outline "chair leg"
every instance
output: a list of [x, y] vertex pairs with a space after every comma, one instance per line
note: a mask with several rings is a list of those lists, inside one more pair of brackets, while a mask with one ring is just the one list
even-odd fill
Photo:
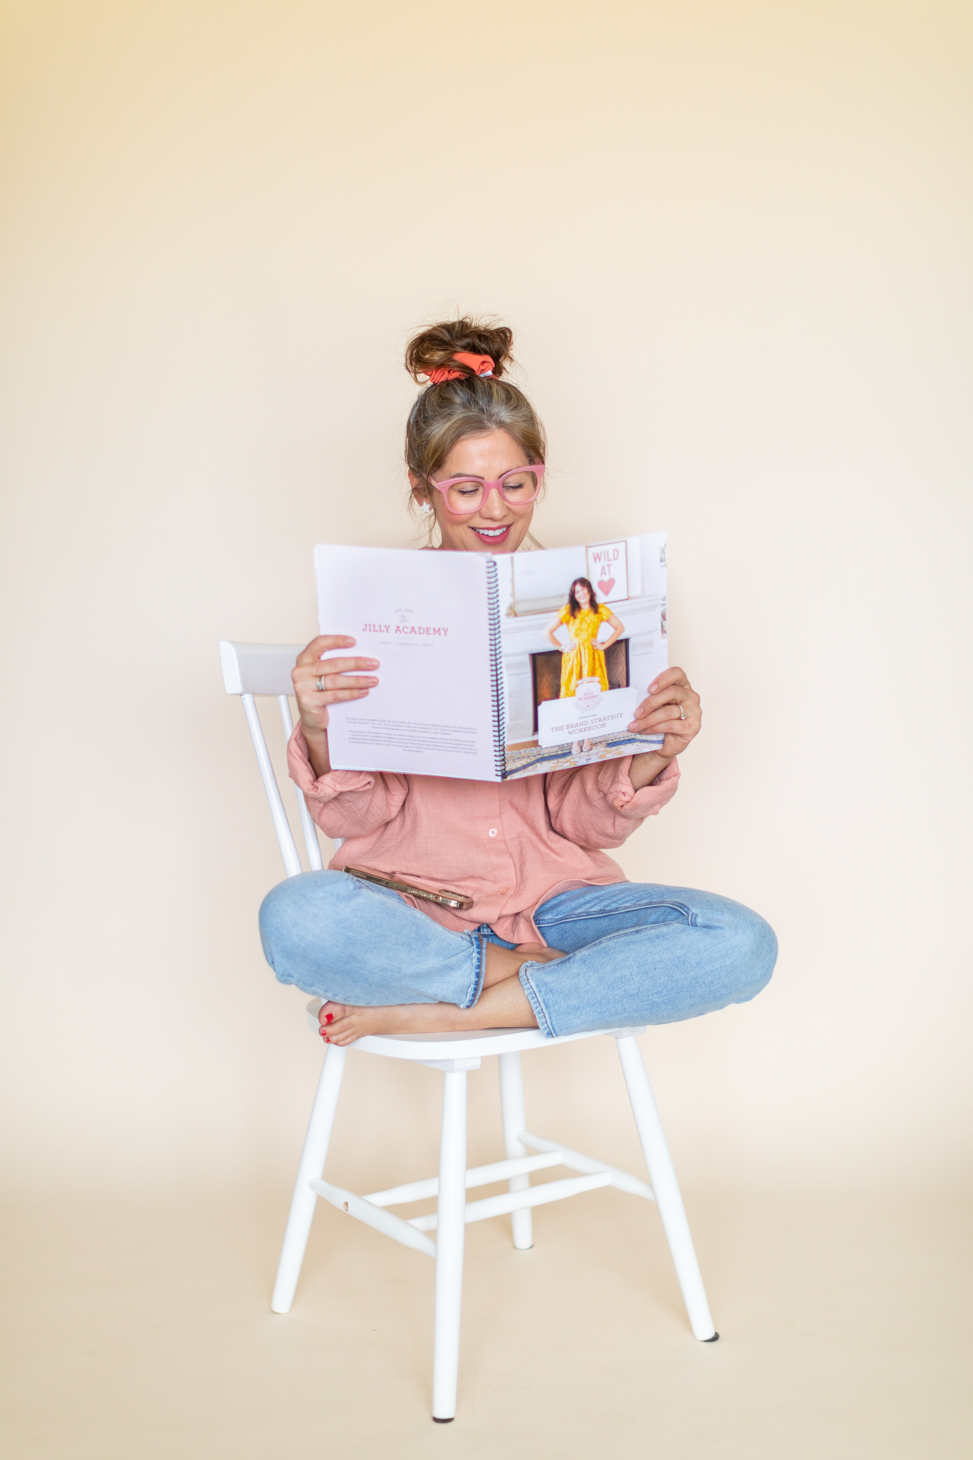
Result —
[[435, 1328], [433, 1378], [433, 1419], [441, 1423], [452, 1421], [456, 1411], [465, 1228], [465, 1196], [467, 1123], [467, 1072], [461, 1070], [445, 1072], [439, 1180], [436, 1255]]
[[342, 1047], [331, 1045], [327, 1052], [311, 1113], [298, 1171], [271, 1304], [273, 1312], [286, 1313], [290, 1311], [305, 1252], [317, 1199], [309, 1185], [310, 1181], [321, 1177], [330, 1139], [345, 1065], [347, 1051]]
[[[511, 1052], [498, 1056], [505, 1157], [509, 1159], [526, 1156], [529, 1152], [517, 1137], [527, 1129], [526, 1122], [520, 1052]], [[532, 1248], [532, 1210], [528, 1207], [511, 1212], [513, 1245], [518, 1251]], [[513, 1192], [527, 1189], [531, 1183], [529, 1175], [525, 1174], [508, 1179], [508, 1191]]]
[[615, 1039], [648, 1171], [694, 1335], [700, 1341], [711, 1341], [718, 1337], [713, 1324], [675, 1172], [639, 1046], [635, 1035], [625, 1035]]

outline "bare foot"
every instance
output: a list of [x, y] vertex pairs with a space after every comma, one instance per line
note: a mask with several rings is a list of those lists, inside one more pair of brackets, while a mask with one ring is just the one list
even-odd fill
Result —
[[469, 1027], [469, 1025], [450, 1021], [450, 1015], [459, 1016], [470, 1011], [462, 1011], [452, 1004], [414, 1004], [395, 1006], [355, 1006], [328, 1001], [319, 1011], [320, 1033], [325, 1042], [344, 1046], [368, 1034], [385, 1034], [409, 1032], [430, 1032]]
[[486, 947], [485, 966], [483, 972], [483, 991], [516, 977], [525, 961], [547, 962], [565, 955], [558, 950], [540, 944], [526, 943], [509, 950], [498, 944], [488, 943]]
[[514, 950], [515, 953], [524, 955], [522, 962], [530, 961], [543, 963], [556, 960], [567, 956], [563, 951], [540, 944], [525, 943], [516, 946]]
[[369, 1034], [460, 1032], [470, 1029], [536, 1027], [536, 1017], [515, 974], [524, 962], [549, 962], [566, 956], [562, 951], [537, 944], [521, 944], [514, 950], [500, 950], [497, 944], [489, 946], [507, 955], [516, 954], [510, 976], [483, 989], [477, 1002], [471, 1009], [462, 1009], [451, 1003], [408, 1004], [393, 1006], [355, 1006], [328, 1001], [319, 1010], [320, 1033], [325, 1042], [344, 1046]]

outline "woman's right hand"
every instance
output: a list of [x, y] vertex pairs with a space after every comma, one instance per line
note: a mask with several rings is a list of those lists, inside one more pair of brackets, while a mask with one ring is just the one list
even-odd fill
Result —
[[[330, 651], [352, 648], [356, 642], [354, 638], [342, 635], [320, 635], [311, 641], [297, 658], [292, 677], [302, 729], [310, 747], [316, 741], [326, 746], [328, 721], [328, 705], [339, 702], [364, 698], [379, 681], [372, 671], [378, 668], [378, 660], [360, 657], [338, 657], [322, 660], [322, 656]], [[324, 688], [318, 688], [319, 679]]]

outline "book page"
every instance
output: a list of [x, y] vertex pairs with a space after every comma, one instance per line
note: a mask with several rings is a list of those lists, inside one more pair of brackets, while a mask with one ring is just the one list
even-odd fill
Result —
[[332, 768], [388, 771], [478, 780], [498, 780], [494, 748], [486, 558], [473, 554], [320, 545], [314, 550], [321, 632], [354, 636], [356, 647], [327, 657], [366, 656], [379, 660], [378, 686], [362, 699], [330, 706], [329, 751]]
[[[663, 737], [632, 734], [627, 728], [653, 679], [668, 665], [665, 534], [661, 532], [571, 547], [497, 556], [506, 736], [505, 753], [506, 778], [520, 777], [602, 761], [661, 747]], [[571, 587], [580, 579], [589, 586], [593, 609], [576, 601], [577, 613], [570, 606]]]

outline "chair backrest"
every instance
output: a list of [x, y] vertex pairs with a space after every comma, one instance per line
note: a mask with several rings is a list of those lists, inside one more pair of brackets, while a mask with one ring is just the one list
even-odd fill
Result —
[[[297, 875], [304, 870], [286, 814], [254, 699], [258, 695], [273, 695], [277, 698], [285, 735], [289, 739], [293, 729], [289, 698], [292, 691], [291, 672], [304, 644], [263, 644], [219, 641], [220, 657], [226, 693], [240, 696], [248, 724], [287, 876]], [[323, 863], [316, 831], [300, 789], [295, 786], [300, 819], [309, 865], [313, 870], [322, 870]]]

